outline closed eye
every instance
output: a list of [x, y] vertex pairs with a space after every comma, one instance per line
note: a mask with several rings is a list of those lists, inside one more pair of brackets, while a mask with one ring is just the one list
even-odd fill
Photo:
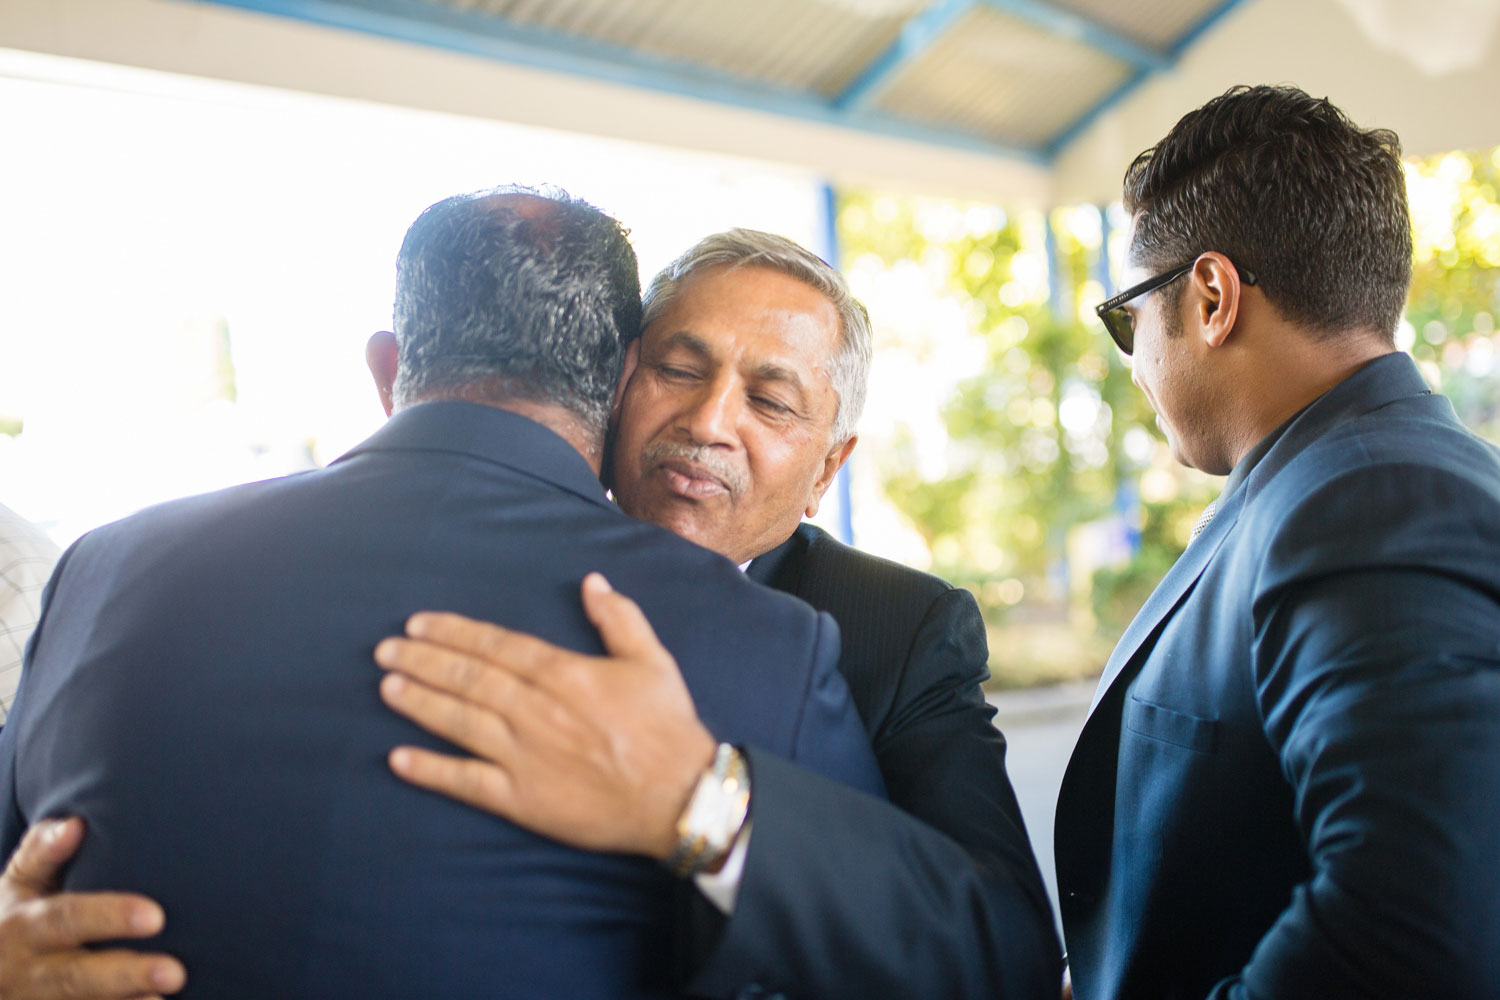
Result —
[[653, 367], [660, 377], [676, 380], [691, 380], [699, 377], [698, 372], [673, 365], [659, 363]]
[[750, 398], [754, 404], [772, 413], [779, 414], [788, 414], [793, 412], [791, 408], [777, 400], [762, 396], [754, 396]]

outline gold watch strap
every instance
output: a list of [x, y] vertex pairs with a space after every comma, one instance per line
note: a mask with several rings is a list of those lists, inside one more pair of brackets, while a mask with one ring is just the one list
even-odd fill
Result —
[[677, 821], [678, 842], [672, 854], [664, 864], [679, 878], [687, 878], [717, 863], [728, 854], [748, 815], [750, 784], [745, 758], [738, 748], [726, 743], [720, 743], [713, 760], [700, 776], [694, 790]]

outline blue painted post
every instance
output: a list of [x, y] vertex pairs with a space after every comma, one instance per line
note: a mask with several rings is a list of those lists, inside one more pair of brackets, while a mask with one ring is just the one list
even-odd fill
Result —
[[1106, 298], [1114, 294], [1115, 286], [1112, 276], [1112, 262], [1109, 255], [1109, 245], [1112, 233], [1107, 206], [1098, 206], [1101, 222], [1101, 240], [1099, 249], [1095, 259], [1095, 277], [1103, 290]]
[[[837, 194], [832, 184], [825, 181], [822, 186], [823, 244], [821, 256], [836, 268], [840, 266], [840, 248], [837, 229]], [[853, 545], [854, 539], [850, 469], [854, 460], [852, 455], [850, 460], [837, 472], [834, 485], [839, 503], [838, 538], [846, 544]]]
[[1060, 323], [1068, 323], [1070, 316], [1071, 289], [1063, 273], [1060, 249], [1054, 228], [1052, 211], [1048, 210], [1045, 215], [1045, 246], [1048, 264], [1049, 301], [1055, 320]]

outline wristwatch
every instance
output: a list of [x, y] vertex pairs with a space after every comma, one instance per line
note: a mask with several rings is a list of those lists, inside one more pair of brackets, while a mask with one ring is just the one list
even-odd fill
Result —
[[750, 794], [750, 779], [744, 756], [737, 748], [727, 743], [720, 743], [713, 759], [703, 772], [677, 821], [678, 846], [664, 864], [678, 877], [685, 878], [720, 864], [729, 853], [747, 817]]

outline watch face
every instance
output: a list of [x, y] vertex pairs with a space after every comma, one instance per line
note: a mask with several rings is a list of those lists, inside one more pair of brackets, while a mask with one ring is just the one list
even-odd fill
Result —
[[721, 752], [701, 777], [677, 826], [683, 843], [679, 845], [679, 853], [688, 841], [701, 841], [705, 846], [700, 863], [706, 864], [718, 859], [728, 852], [747, 815], [750, 790], [742, 755], [731, 747], [728, 754]]

